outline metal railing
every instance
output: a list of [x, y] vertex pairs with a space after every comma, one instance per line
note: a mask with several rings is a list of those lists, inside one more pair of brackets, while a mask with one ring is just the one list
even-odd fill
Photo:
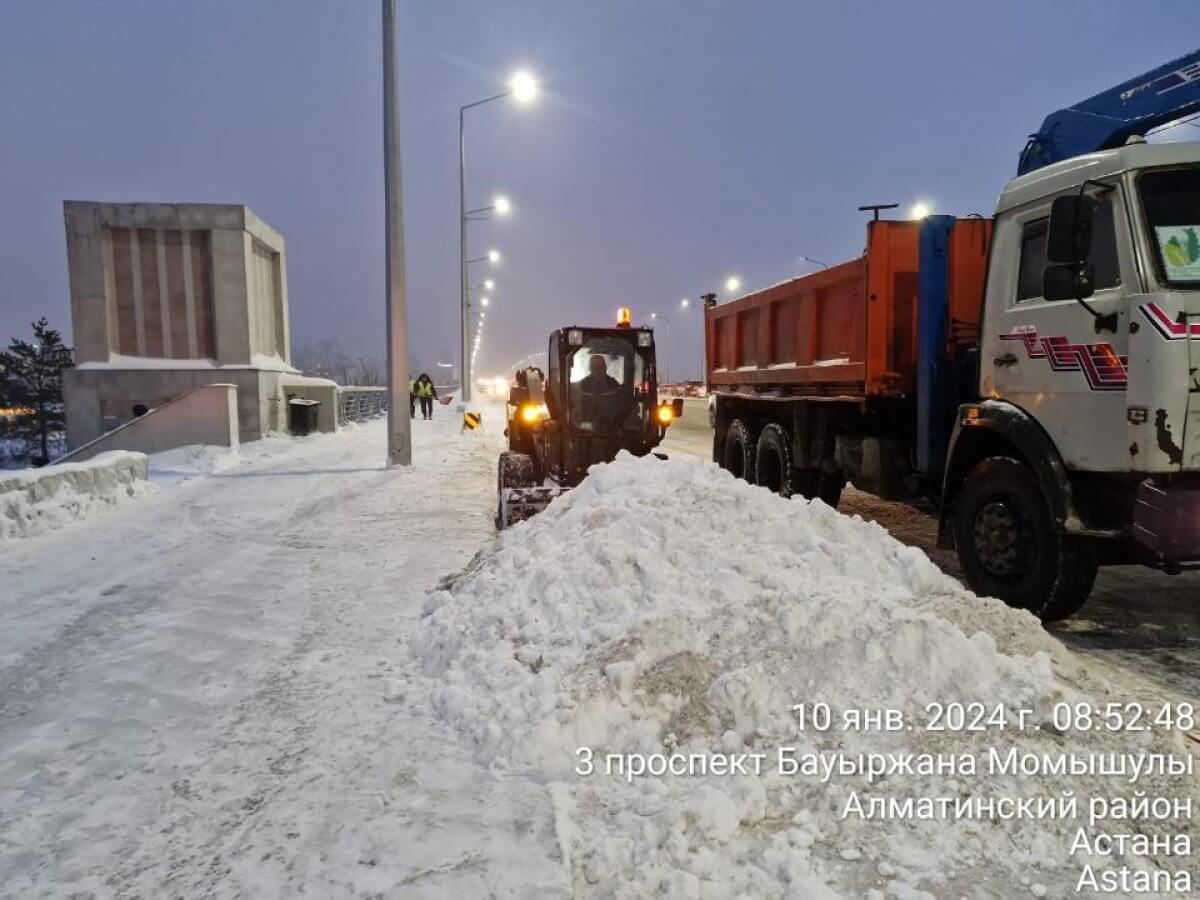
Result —
[[387, 387], [364, 386], [338, 387], [338, 423], [343, 424], [371, 419], [386, 413], [388, 406], [388, 391]]

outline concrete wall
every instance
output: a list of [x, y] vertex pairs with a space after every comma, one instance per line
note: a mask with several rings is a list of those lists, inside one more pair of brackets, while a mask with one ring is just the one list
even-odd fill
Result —
[[179, 359], [216, 359], [220, 365], [258, 365], [257, 357], [276, 356], [285, 363], [290, 362], [286, 283], [286, 257], [283, 237], [244, 206], [209, 204], [124, 204], [66, 201], [64, 205], [74, 338], [78, 363], [108, 363], [113, 355]]
[[285, 373], [253, 369], [135, 369], [119, 370], [107, 368], [77, 369], [64, 372], [64, 387], [67, 447], [74, 449], [135, 418], [132, 411], [137, 404], [152, 409], [160, 407], [201, 385], [212, 384], [234, 384], [237, 388], [237, 403], [240, 441], [257, 440], [269, 432], [283, 430], [281, 380]]
[[134, 405], [156, 408], [201, 384], [230, 383], [237, 385], [241, 440], [252, 440], [287, 426], [280, 377], [297, 372], [291, 365], [284, 238], [244, 206], [211, 204], [121, 204], [69, 201], [64, 204], [71, 297], [73, 334], [77, 366], [65, 380], [68, 447], [76, 447], [131, 419]]
[[335, 382], [325, 379], [301, 376], [285, 376], [282, 380], [282, 392], [285, 397], [319, 401], [317, 427], [319, 432], [335, 432], [338, 427], [338, 415], [339, 387]]
[[190, 445], [210, 445], [237, 448], [240, 442], [239, 429], [238, 388], [232, 384], [205, 384], [188, 391], [181, 396], [78, 447], [59, 459], [57, 464], [83, 461], [109, 451], [124, 450], [153, 453]]

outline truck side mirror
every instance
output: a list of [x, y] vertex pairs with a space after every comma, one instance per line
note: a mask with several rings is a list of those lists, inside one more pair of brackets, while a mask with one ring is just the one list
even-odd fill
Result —
[[1053, 263], [1081, 263], [1087, 260], [1090, 254], [1095, 203], [1093, 198], [1085, 194], [1074, 194], [1058, 197], [1053, 201], [1048, 229], [1046, 251], [1047, 259]]
[[1073, 262], [1045, 267], [1043, 274], [1043, 298], [1048, 301], [1073, 300], [1082, 300], [1094, 294], [1094, 267], [1086, 262], [1082, 263]]
[[684, 402], [683, 398], [676, 397], [671, 401], [673, 416], [676, 420], [682, 417], [684, 409]]

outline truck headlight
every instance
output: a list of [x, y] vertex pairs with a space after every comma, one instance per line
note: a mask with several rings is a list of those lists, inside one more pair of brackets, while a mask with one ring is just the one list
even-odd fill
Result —
[[520, 415], [523, 423], [530, 425], [535, 424], [548, 417], [548, 410], [545, 404], [525, 403], [520, 408]]

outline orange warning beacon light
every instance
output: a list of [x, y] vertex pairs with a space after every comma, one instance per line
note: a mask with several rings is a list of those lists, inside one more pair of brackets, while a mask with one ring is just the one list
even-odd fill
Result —
[[631, 327], [632, 316], [630, 307], [619, 307], [617, 314], [617, 327], [622, 328], [627, 328]]

